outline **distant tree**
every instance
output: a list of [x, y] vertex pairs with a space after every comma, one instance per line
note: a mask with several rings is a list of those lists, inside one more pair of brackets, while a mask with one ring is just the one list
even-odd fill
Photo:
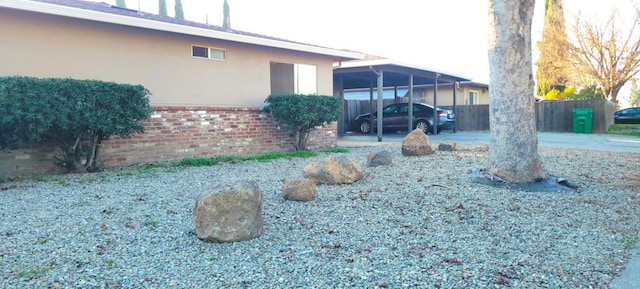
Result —
[[631, 84], [629, 100], [629, 105], [635, 107], [640, 107], [640, 87], [638, 87], [638, 81], [637, 79], [633, 79], [632, 81], [631, 79]]
[[583, 87], [578, 91], [574, 93], [567, 95], [566, 99], [569, 100], [587, 100], [592, 99], [605, 98], [606, 99], [603, 94], [601, 89], [594, 85], [590, 85], [592, 86]]
[[620, 90], [627, 82], [635, 77], [640, 71], [640, 9], [636, 8], [635, 15], [630, 26], [623, 29], [618, 28], [620, 20], [617, 10], [613, 11], [607, 21], [600, 25], [597, 21], [588, 22], [578, 17], [573, 27], [573, 37], [575, 37], [575, 44], [570, 46], [570, 56], [577, 70], [591, 79], [586, 81], [596, 82], [610, 102], [618, 104], [617, 96]]
[[540, 54], [536, 64], [536, 95], [545, 96], [553, 87], [559, 85], [564, 86], [568, 85], [569, 75], [568, 71], [569, 67], [569, 47], [566, 30], [562, 2], [561, 0], [545, 0], [545, 17], [542, 35], [542, 40], [537, 44]]
[[223, 7], [223, 22], [222, 27], [225, 29], [229, 29], [231, 28], [230, 15], [230, 9], [227, 0], [224, 0]]
[[167, 7], [166, 0], [159, 0], [159, 15], [166, 16], [168, 16], [167, 11]]
[[181, 0], [175, 0], [175, 18], [178, 19], [184, 20], [184, 14]]
[[116, 6], [119, 7], [126, 8], [126, 0], [116, 0]]
[[532, 69], [531, 42], [531, 27], [535, 0], [490, 0], [489, 14], [490, 18], [489, 56], [490, 80], [491, 85], [490, 96], [490, 138], [488, 166], [483, 171], [492, 177], [497, 177], [509, 183], [531, 183], [547, 178], [538, 154], [538, 148], [534, 102], [534, 85]]

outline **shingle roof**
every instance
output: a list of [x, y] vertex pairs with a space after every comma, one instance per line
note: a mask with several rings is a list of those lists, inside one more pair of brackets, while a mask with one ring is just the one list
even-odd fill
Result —
[[114, 6], [108, 3], [77, 0], [0, 0], [0, 7], [4, 7], [84, 19], [94, 21], [118, 24], [177, 33], [193, 35], [251, 44], [333, 56], [335, 60], [361, 59], [364, 55], [356, 53], [310, 44], [233, 29], [226, 29], [220, 26], [185, 20]]

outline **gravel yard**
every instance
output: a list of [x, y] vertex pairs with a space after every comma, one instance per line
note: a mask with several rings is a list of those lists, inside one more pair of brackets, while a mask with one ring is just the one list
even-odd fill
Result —
[[[624, 265], [631, 248], [637, 245], [640, 228], [640, 154], [541, 148], [540, 152], [546, 169], [579, 185], [579, 191], [549, 193], [513, 191], [485, 186], [469, 181], [466, 171], [486, 164], [487, 146], [461, 145], [455, 152], [441, 152], [421, 157], [402, 157], [399, 146], [353, 147], [347, 155], [364, 166], [368, 152], [385, 149], [394, 153], [393, 165], [366, 169], [370, 176], [352, 185], [319, 185], [317, 198], [310, 202], [285, 201], [280, 193], [286, 181], [302, 178], [303, 165], [323, 159], [327, 154], [309, 159], [279, 160], [265, 163], [249, 162], [194, 168], [129, 169], [82, 175], [53, 176], [49, 181], [0, 184], [0, 288], [412, 288], [605, 288]], [[191, 217], [196, 196], [218, 183], [232, 183], [240, 180], [255, 180], [264, 194], [264, 231], [260, 238], [234, 243], [206, 243], [196, 237]]]

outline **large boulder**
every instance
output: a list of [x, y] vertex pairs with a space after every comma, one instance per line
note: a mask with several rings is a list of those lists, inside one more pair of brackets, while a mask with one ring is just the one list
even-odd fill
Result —
[[252, 181], [242, 181], [233, 185], [216, 188], [213, 192], [205, 193], [200, 194], [197, 198], [193, 214], [196, 231], [196, 235], [203, 240], [213, 242], [230, 242], [246, 240], [259, 237], [263, 229], [263, 194], [259, 189], [257, 184]]
[[415, 129], [404, 138], [402, 144], [402, 154], [405, 156], [417, 156], [433, 154], [434, 151], [431, 145], [427, 136], [422, 129]]
[[315, 163], [307, 165], [303, 169], [303, 173], [304, 177], [313, 181], [316, 183], [331, 184], [348, 184], [353, 183], [366, 177], [366, 171], [359, 165], [348, 157], [343, 155], [331, 156], [327, 158], [321, 163]]
[[441, 142], [438, 146], [438, 150], [443, 151], [454, 151], [456, 147], [456, 143], [452, 141], [443, 141], [445, 142]]
[[393, 158], [392, 155], [389, 151], [383, 150], [382, 151], [372, 152], [369, 153], [367, 157], [367, 166], [372, 167], [387, 165], [393, 164], [392, 163]]
[[301, 201], [305, 202], [314, 200], [317, 192], [315, 182], [306, 178], [301, 180], [296, 180], [290, 181], [286, 183], [282, 192], [284, 198], [288, 200]]

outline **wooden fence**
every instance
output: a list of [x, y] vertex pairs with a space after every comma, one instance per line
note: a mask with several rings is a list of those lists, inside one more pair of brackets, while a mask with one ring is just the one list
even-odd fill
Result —
[[[615, 105], [603, 99], [595, 99], [593, 100], [565, 101], [549, 101], [537, 102], [535, 105], [535, 110], [537, 130], [541, 132], [573, 132], [573, 109], [578, 108], [589, 108], [593, 110], [592, 115], [592, 133], [604, 133], [613, 122], [613, 114], [615, 110]], [[456, 129], [459, 131], [484, 131], [489, 130], [489, 105], [460, 105], [456, 107]], [[368, 100], [344, 100], [344, 118], [346, 128], [352, 127], [354, 118], [360, 114], [369, 113], [370, 109]], [[393, 103], [395, 99], [384, 99], [383, 106]], [[439, 106], [442, 108], [453, 109], [453, 106]], [[374, 100], [373, 106], [373, 110], [376, 111], [376, 104]]]
[[605, 133], [613, 122], [613, 115], [615, 111], [615, 105], [604, 99], [596, 99], [592, 100], [570, 101], [555, 101], [549, 102], [545, 101], [536, 103], [536, 122], [538, 131], [553, 132], [573, 132], [573, 109], [580, 108], [589, 108], [593, 110], [592, 115], [592, 132], [597, 133]]

